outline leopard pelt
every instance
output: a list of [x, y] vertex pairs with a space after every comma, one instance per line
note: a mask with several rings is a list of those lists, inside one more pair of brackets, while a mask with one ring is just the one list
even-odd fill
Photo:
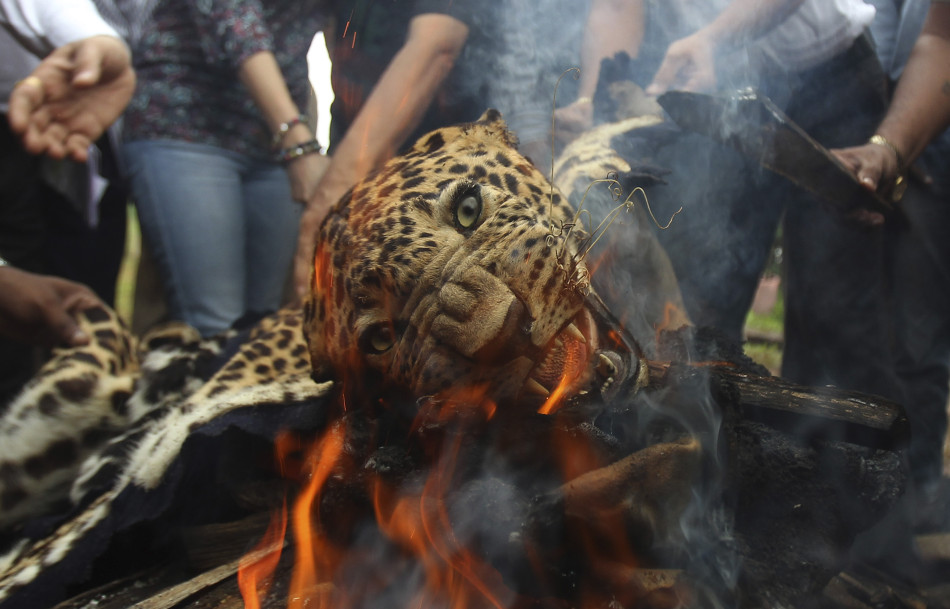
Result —
[[[110, 518], [117, 498], [132, 489], [146, 493], [159, 486], [191, 434], [226, 414], [245, 408], [307, 403], [327, 395], [334, 385], [359, 396], [395, 389], [431, 396], [458, 386], [481, 386], [501, 402], [540, 403], [566, 373], [577, 386], [587, 381], [586, 362], [599, 340], [585, 304], [593, 293], [589, 263], [589, 229], [566, 198], [583, 199], [583, 183], [630, 168], [604, 144], [611, 135], [575, 145], [577, 161], [559, 166], [563, 193], [515, 149], [516, 141], [497, 112], [488, 110], [478, 122], [435, 130], [354, 188], [331, 212], [319, 231], [310, 298], [303, 309], [279, 311], [245, 333], [234, 331], [206, 340], [184, 324], [164, 326], [136, 340], [109, 309], [87, 310], [82, 320], [91, 344], [60, 351], [24, 390], [0, 423], [0, 525], [13, 539], [22, 520], [49, 511], [68, 514], [46, 537], [15, 542], [0, 560], [0, 602], [33, 583], [44, 570], [59, 564]], [[679, 300], [674, 287], [642, 286], [660, 302]], [[661, 259], [656, 276], [668, 274]]]
[[[479, 387], [497, 401], [533, 404], [548, 397], [565, 378], [570, 392], [590, 381], [588, 365], [600, 338], [586, 304], [593, 295], [589, 249], [591, 245], [591, 215], [582, 216], [531, 162], [516, 151], [514, 139], [498, 112], [488, 110], [478, 122], [442, 129], [420, 139], [405, 155], [386, 164], [376, 175], [360, 184], [333, 209], [320, 229], [309, 302], [304, 309], [312, 364], [318, 377], [343, 379], [347, 388], [403, 388], [414, 396], [440, 395], [460, 387]], [[600, 168], [600, 177], [631, 169], [621, 160], [603, 154], [610, 132], [592, 145], [578, 144], [575, 162], [560, 164], [562, 178], [571, 188], [593, 164]], [[654, 118], [616, 128], [613, 133], [655, 123]], [[663, 293], [679, 303], [675, 281]], [[641, 285], [634, 289], [649, 292], [654, 286]]]

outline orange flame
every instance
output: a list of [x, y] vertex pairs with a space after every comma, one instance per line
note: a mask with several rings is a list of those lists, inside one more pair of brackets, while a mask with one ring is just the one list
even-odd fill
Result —
[[547, 398], [537, 412], [545, 415], [551, 414], [558, 409], [570, 383], [571, 379], [566, 370], [555, 389]]
[[449, 421], [459, 414], [465, 412], [471, 413], [480, 412], [485, 421], [491, 420], [497, 412], [497, 405], [489, 396], [490, 385], [486, 383], [465, 387], [454, 388], [439, 394], [433, 399], [423, 403], [413, 422], [412, 428], [417, 429], [426, 422], [444, 422]]
[[252, 551], [243, 557], [239, 563], [238, 578], [238, 584], [246, 609], [260, 609], [260, 596], [266, 596], [270, 583], [269, 579], [278, 565], [281, 556], [287, 521], [285, 504], [283, 509], [272, 517], [271, 522], [263, 538]]
[[323, 438], [313, 447], [308, 456], [308, 464], [311, 468], [309, 484], [295, 502], [292, 519], [295, 542], [295, 566], [290, 586], [288, 607], [298, 607], [309, 606], [309, 601], [316, 594], [318, 608], [327, 607], [325, 595], [319, 586], [327, 580], [328, 569], [332, 564], [332, 556], [317, 552], [327, 550], [329, 545], [321, 542], [321, 535], [319, 527], [319, 501], [320, 493], [342, 453], [344, 429], [341, 423], [331, 426]]
[[581, 350], [566, 348], [564, 352], [565, 359], [562, 374], [557, 386], [548, 396], [537, 413], [546, 415], [555, 413], [562, 405], [562, 403], [572, 383], [582, 374], [586, 367], [587, 350]]
[[450, 606], [456, 609], [487, 606], [502, 609], [506, 606], [500, 599], [507, 591], [497, 571], [479, 559], [456, 538], [446, 505], [446, 496], [450, 488], [462, 439], [460, 433], [430, 474], [420, 495], [405, 494], [399, 495], [382, 481], [377, 480], [373, 489], [373, 501], [379, 527], [387, 537], [412, 554], [419, 560], [426, 578], [426, 585], [421, 587], [410, 606], [416, 607], [437, 606]]

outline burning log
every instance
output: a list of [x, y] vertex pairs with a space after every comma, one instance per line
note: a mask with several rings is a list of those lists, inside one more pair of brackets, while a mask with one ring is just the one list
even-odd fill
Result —
[[[833, 387], [821, 388], [804, 387], [779, 378], [743, 371], [730, 364], [709, 366], [719, 382], [728, 384], [736, 394], [735, 401], [744, 419], [764, 422], [782, 430], [816, 439], [837, 439], [875, 448], [896, 449], [907, 445], [910, 435], [909, 422], [903, 409], [897, 404], [861, 393], [841, 390]], [[669, 362], [649, 362], [650, 387], [661, 388], [668, 384], [671, 367], [678, 366]]]

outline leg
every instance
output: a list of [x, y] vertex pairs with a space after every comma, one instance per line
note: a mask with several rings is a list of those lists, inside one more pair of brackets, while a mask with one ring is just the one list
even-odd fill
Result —
[[244, 234], [245, 229], [241, 203], [241, 160], [230, 153], [210, 146], [170, 141], [137, 141], [126, 144], [124, 151], [133, 196], [136, 202], [143, 233], [152, 249], [166, 288], [172, 318], [184, 320], [206, 335], [225, 329], [244, 313]]
[[680, 284], [684, 303], [691, 319], [697, 325], [717, 328], [733, 341], [740, 342], [745, 319], [763, 268], [767, 261], [782, 208], [762, 190], [764, 174], [731, 148], [713, 143], [703, 136], [684, 135], [670, 146], [662, 148], [656, 156], [656, 163], [672, 170], [668, 184], [648, 191], [651, 207], [662, 222], [681, 206], [684, 210], [674, 218], [668, 229], [656, 231], [658, 238], [668, 254]]
[[895, 400], [900, 399], [892, 366], [890, 320], [886, 309], [881, 230], [857, 227], [824, 208], [822, 204], [800, 195], [787, 208], [785, 227], [786, 292], [785, 347], [782, 376], [800, 383], [817, 386], [829, 385], [876, 394]]
[[[872, 393], [900, 401], [901, 397], [894, 372], [892, 348], [893, 326], [887, 305], [882, 231], [859, 226], [792, 185], [781, 187], [787, 198], [785, 227], [786, 291], [786, 342], [782, 376], [810, 385], [834, 384], [843, 388]], [[883, 72], [870, 44], [861, 36], [850, 49], [821, 66], [800, 75], [800, 84], [787, 109], [788, 115], [825, 147], [841, 147], [867, 140], [884, 111]]]
[[246, 254], [247, 268], [245, 304], [247, 312], [258, 312], [273, 311], [281, 306], [290, 275], [296, 244], [302, 206], [294, 201], [291, 196], [289, 180], [283, 167], [279, 165], [258, 163], [251, 168], [245, 181], [244, 198], [247, 232]]
[[914, 479], [925, 489], [940, 478], [943, 459], [943, 446], [947, 430], [948, 384], [950, 380], [950, 270], [950, 244], [945, 236], [945, 227], [950, 224], [950, 180], [941, 174], [950, 150], [950, 139], [928, 149], [921, 161], [925, 169], [933, 168], [934, 184], [929, 187], [913, 182], [901, 202], [902, 218], [890, 224], [888, 250], [896, 326], [896, 342], [897, 374], [902, 387], [912, 434], [909, 456]]

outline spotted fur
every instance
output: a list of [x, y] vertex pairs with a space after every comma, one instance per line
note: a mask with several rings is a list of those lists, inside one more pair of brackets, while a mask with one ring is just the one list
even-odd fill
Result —
[[[247, 334], [202, 339], [186, 325], [167, 326], [135, 341], [112, 312], [96, 309], [84, 323], [94, 339], [90, 345], [60, 352], [19, 397], [0, 426], [0, 439], [23, 433], [25, 420], [38, 439], [15, 450], [0, 445], [0, 494], [22, 497], [20, 512], [3, 510], [3, 526], [13, 526], [29, 512], [51, 507], [48, 500], [81, 510], [44, 538], [15, 544], [0, 562], [0, 602], [30, 586], [99, 531], [106, 531], [116, 503], [131, 490], [147, 494], [159, 486], [192, 434], [228, 414], [247, 408], [313, 403], [338, 383], [345, 393], [359, 389], [377, 392], [397, 387], [418, 396], [438, 394], [459, 386], [486, 388], [499, 401], [517, 401], [528, 375], [543, 369], [553, 346], [567, 340], [565, 328], [582, 317], [592, 290], [584, 251], [587, 235], [564, 196], [515, 149], [515, 141], [498, 112], [489, 111], [474, 123], [440, 129], [421, 138], [414, 147], [359, 184], [334, 208], [320, 229], [310, 297], [302, 310], [285, 310], [265, 319]], [[48, 476], [31, 477], [29, 487], [31, 457], [51, 471]], [[60, 436], [71, 446], [66, 459], [50, 448]], [[606, 174], [592, 153], [584, 162], [587, 172]]]
[[[580, 309], [584, 300], [585, 261], [578, 254], [584, 230], [574, 224], [574, 212], [560, 193], [513, 146], [514, 142], [498, 112], [489, 111], [476, 123], [442, 129], [420, 139], [407, 154], [386, 164], [375, 176], [359, 185], [333, 210], [321, 228], [311, 298], [304, 311], [311, 356], [318, 375], [341, 377], [348, 386], [365, 387], [372, 377], [406, 388], [415, 395], [431, 395], [461, 386], [491, 386], [495, 397], [516, 396], [523, 380], [535, 363], [529, 358], [497, 358], [500, 350], [520, 351], [544, 347]], [[472, 225], [461, 219], [465, 205], [473, 205]]]

